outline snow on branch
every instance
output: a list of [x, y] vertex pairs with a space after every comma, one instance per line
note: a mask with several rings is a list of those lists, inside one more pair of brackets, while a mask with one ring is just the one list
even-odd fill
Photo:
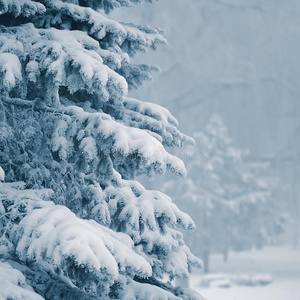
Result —
[[52, 206], [36, 209], [26, 216], [14, 229], [12, 233], [15, 237], [19, 257], [23, 262], [30, 261], [42, 265], [44, 261], [51, 263], [51, 264], [68, 272], [67, 268], [85, 268], [87, 272], [95, 273], [99, 279], [101, 276], [109, 277], [112, 283], [114, 279], [118, 276], [119, 272], [128, 272], [142, 277], [151, 275], [151, 268], [143, 258], [134, 253], [131, 249], [133, 245], [128, 236], [114, 232], [106, 227], [99, 225], [94, 221], [82, 220], [78, 218], [64, 206], [52, 205]]
[[[151, 263], [159, 276], [165, 272], [172, 277], [178, 276], [180, 277], [187, 276], [189, 271], [192, 266], [196, 266], [201, 267], [201, 263], [189, 250], [184, 243], [182, 233], [172, 228], [179, 227], [186, 229], [193, 229], [195, 225], [191, 218], [186, 214], [178, 209], [168, 196], [158, 191], [151, 190], [147, 190], [141, 185], [135, 181], [123, 180], [119, 177], [118, 184], [118, 188], [111, 186], [104, 190], [105, 196], [111, 216], [111, 223], [110, 227], [115, 230], [123, 232], [127, 234], [134, 240], [138, 254], [141, 246], [146, 254], [147, 252], [147, 258]], [[163, 265], [160, 264], [159, 261], [163, 261]], [[162, 266], [165, 271], [161, 271]]]
[[31, 286], [28, 285], [24, 276], [19, 270], [15, 269], [8, 263], [0, 260], [0, 283], [1, 281], [0, 298], [3, 299], [21, 299], [42, 300], [45, 299], [36, 293], [35, 293]]
[[5, 238], [10, 240], [11, 247], [15, 247], [15, 252], [21, 262], [26, 263], [32, 263], [42, 270], [46, 262], [54, 268], [58, 268], [62, 273], [71, 277], [75, 285], [80, 286], [81, 282], [80, 276], [84, 275], [97, 280], [104, 280], [110, 287], [118, 278], [119, 274], [126, 273], [132, 276], [147, 277], [152, 275], [151, 267], [144, 258], [133, 251], [133, 243], [129, 236], [124, 234], [115, 232], [91, 220], [83, 220], [77, 217], [70, 210], [63, 206], [56, 205], [52, 202], [42, 200], [39, 196], [46, 195], [49, 191], [37, 190], [22, 190], [22, 184], [14, 184], [0, 183], [0, 195], [1, 205], [11, 216], [2, 218], [2, 231], [5, 227]]
[[35, 1], [29, 0], [0, 0], [0, 16], [7, 13], [13, 14], [15, 18], [16, 17], [22, 15], [26, 17], [37, 14], [41, 14], [45, 12], [46, 11], [45, 6], [41, 3]]
[[[191, 218], [186, 214], [178, 209], [168, 196], [158, 191], [152, 190], [146, 190], [142, 185], [135, 181], [118, 179], [119, 189], [112, 186], [108, 187], [104, 190], [110, 211], [113, 218], [114, 218], [119, 230], [123, 231], [131, 235], [136, 243], [139, 243], [142, 239], [147, 227], [151, 231], [156, 232], [165, 231], [167, 226], [178, 226], [187, 229], [193, 229], [195, 225]], [[160, 222], [156, 221], [160, 218]]]
[[181, 133], [178, 129], [178, 122], [169, 111], [165, 108], [155, 104], [127, 97], [126, 97], [124, 101], [124, 114], [123, 118], [126, 124], [143, 129], [149, 130], [157, 134], [161, 137], [161, 142], [165, 145], [169, 147], [181, 147], [185, 143], [194, 144], [194, 140], [188, 136]]
[[[106, 101], [111, 98], [120, 100], [127, 92], [127, 84], [124, 78], [102, 63], [101, 50], [98, 43], [84, 32], [76, 31], [58, 30], [54, 28], [46, 29], [37, 29], [31, 24], [27, 24], [17, 27], [8, 28], [0, 26], [0, 32], [6, 37], [11, 39], [14, 35], [23, 46], [24, 51], [28, 51], [29, 55], [29, 60], [24, 67], [26, 76], [30, 82], [38, 83], [45, 87], [47, 96], [47, 91], [55, 94], [53, 90], [57, 90], [59, 86], [68, 86], [68, 90], [73, 93], [79, 90], [84, 90], [91, 94], [96, 93], [101, 97], [102, 101]], [[44, 73], [44, 79], [42, 82], [39, 74]], [[18, 59], [23, 62], [22, 56]], [[13, 83], [12, 78], [9, 82]], [[4, 85], [4, 78], [2, 83]]]
[[115, 51], [117, 53], [125, 52], [132, 56], [138, 51], [146, 51], [147, 48], [156, 49], [157, 45], [166, 44], [166, 40], [160, 35], [163, 31], [158, 28], [147, 26], [148, 27], [138, 26], [132, 24], [120, 23], [110, 19], [99, 12], [94, 10], [89, 7], [82, 7], [78, 5], [64, 2], [60, 0], [47, 1], [47, 10], [46, 14], [39, 18], [36, 18], [35, 23], [39, 27], [51, 27], [53, 26], [71, 30], [73, 27], [73, 23], [77, 23], [77, 29], [80, 24], [90, 36], [99, 41], [102, 49], [107, 49]]
[[96, 10], [101, 9], [102, 9], [107, 13], [108, 13], [117, 8], [122, 7], [129, 7], [133, 4], [132, 3], [152, 2], [154, 1], [152, 0], [83, 0], [83, 4], [84, 2], [85, 6], [88, 6]]
[[5, 177], [5, 174], [1, 166], [0, 167], [0, 181], [4, 181]]
[[[153, 171], [159, 173], [164, 173], [167, 168], [182, 176], [186, 173], [183, 162], [178, 158], [168, 153], [164, 148], [160, 141], [145, 131], [138, 128], [128, 127], [119, 122], [115, 121], [111, 116], [104, 113], [92, 113], [84, 111], [82, 108], [73, 106], [54, 108], [49, 108], [41, 104], [39, 100], [31, 101], [14, 98], [15, 99], [3, 98], [2, 101], [11, 104], [35, 108], [42, 111], [59, 113], [71, 117], [59, 122], [52, 138], [53, 147], [53, 151], [59, 151], [61, 159], [66, 159], [68, 155], [68, 150], [72, 151], [74, 140], [75, 139], [80, 143], [80, 147], [84, 153], [85, 157], [90, 161], [97, 159], [97, 149], [100, 149], [104, 154], [109, 155], [113, 149], [113, 155], [111, 157], [115, 163], [115, 167], [122, 165], [127, 161], [140, 164], [141, 168], [148, 172]], [[67, 130], [70, 126], [74, 126], [72, 130]], [[68, 135], [72, 133], [72, 138]], [[77, 132], [73, 129], [77, 128]], [[139, 172], [143, 171], [140, 168]]]
[[[92, 113], [86, 112], [82, 109], [77, 107], [65, 107], [65, 113], [72, 116], [73, 120], [78, 123], [81, 128], [83, 124], [87, 124], [82, 129], [77, 136], [77, 140], [81, 143], [87, 141], [83, 139], [89, 137], [94, 140], [96, 145], [102, 150], [104, 154], [109, 154], [113, 153], [113, 162], [117, 163], [118, 159], [119, 161], [117, 165], [122, 165], [126, 162], [135, 164], [139, 164], [141, 168], [145, 167], [148, 171], [152, 170], [158, 173], [164, 173], [166, 169], [170, 169], [175, 172], [183, 176], [185, 175], [185, 170], [183, 162], [179, 159], [167, 152], [159, 141], [143, 130], [126, 126], [121, 123], [116, 121], [109, 115], [102, 113]], [[102, 142], [106, 140], [106, 144]]]
[[0, 81], [2, 85], [2, 88], [8, 91], [15, 87], [18, 82], [21, 82], [22, 78], [22, 73], [21, 64], [19, 59], [15, 54], [9, 53], [0, 53]]

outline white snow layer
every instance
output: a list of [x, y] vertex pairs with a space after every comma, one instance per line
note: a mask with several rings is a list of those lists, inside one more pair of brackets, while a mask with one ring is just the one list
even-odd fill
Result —
[[89, 271], [97, 273], [104, 269], [110, 276], [117, 278], [119, 270], [123, 271], [128, 268], [142, 276], [151, 276], [151, 267], [143, 258], [132, 251], [133, 242], [126, 235], [120, 234], [98, 224], [94, 221], [82, 220], [78, 218], [64, 206], [54, 205], [53, 206], [35, 210], [24, 218], [16, 228], [14, 232], [17, 242], [17, 251], [21, 260], [26, 261], [34, 261], [38, 263], [46, 261], [59, 267], [63, 266], [67, 259], [71, 259], [78, 266], [85, 266]]
[[0, 261], [0, 281], [1, 285], [0, 290], [0, 299], [6, 299], [29, 300], [40, 300], [44, 299], [40, 295], [36, 294], [30, 286], [26, 283], [24, 275], [20, 271], [13, 268], [8, 262], [4, 262]]
[[5, 175], [4, 171], [0, 165], [0, 181], [4, 181], [5, 177]]
[[43, 4], [34, 1], [28, 0], [0, 0], [0, 6], [1, 8], [0, 15], [6, 13], [11, 13], [16, 17], [22, 14], [23, 15], [27, 17], [31, 15], [33, 15], [37, 13], [41, 13], [45, 12], [45, 8]]
[[8, 53], [0, 53], [0, 78], [2, 82], [3, 87], [7, 89], [7, 90], [11, 90], [16, 84], [16, 82], [21, 80], [22, 78], [21, 64], [18, 57], [14, 54]]

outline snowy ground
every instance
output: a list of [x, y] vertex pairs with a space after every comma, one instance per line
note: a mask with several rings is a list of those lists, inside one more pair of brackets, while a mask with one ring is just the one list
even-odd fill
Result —
[[214, 255], [211, 260], [211, 270], [213, 274], [224, 273], [233, 276], [248, 274], [271, 274], [273, 281], [270, 285], [253, 287], [243, 286], [233, 286], [229, 288], [225, 288], [213, 287], [209, 288], [201, 287], [199, 283], [203, 275], [201, 274], [193, 274], [191, 278], [191, 287], [195, 289], [209, 300], [300, 300], [300, 252], [287, 247], [288, 248], [267, 248], [262, 251], [256, 251], [231, 254], [227, 263], [222, 262], [222, 257], [218, 255]]

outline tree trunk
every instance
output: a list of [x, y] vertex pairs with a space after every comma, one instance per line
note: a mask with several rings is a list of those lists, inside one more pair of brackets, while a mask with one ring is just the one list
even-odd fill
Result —
[[299, 247], [299, 222], [296, 218], [295, 223], [294, 238], [293, 245], [295, 250], [296, 248], [296, 251]]
[[209, 251], [205, 251], [203, 256], [204, 272], [205, 274], [206, 272], [206, 274], [210, 272], [209, 257], [210, 255]]
[[223, 253], [223, 261], [226, 262], [228, 261], [228, 248], [226, 248]]

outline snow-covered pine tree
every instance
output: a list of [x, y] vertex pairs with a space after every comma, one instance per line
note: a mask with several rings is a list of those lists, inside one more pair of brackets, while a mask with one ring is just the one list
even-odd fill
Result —
[[247, 152], [234, 147], [226, 128], [220, 116], [214, 114], [203, 131], [194, 134], [198, 152], [191, 151], [187, 165], [189, 176], [181, 185], [178, 181], [171, 180], [165, 184], [164, 189], [171, 194], [192, 217], [195, 221], [197, 228], [193, 235], [187, 234], [186, 238], [193, 251], [203, 259], [205, 273], [209, 271], [209, 257], [211, 253], [222, 253], [226, 261], [229, 250], [241, 251], [250, 249], [254, 247], [259, 248], [273, 241], [284, 228], [284, 207], [273, 201], [272, 195], [275, 189], [276, 180], [268, 175], [268, 165], [264, 163], [250, 163], [247, 159]]
[[108, 18], [107, 13], [115, 8], [143, 1], [136, 0], [0, 0], [0, 167], [0, 235], [0, 287], [0, 296], [5, 299], [201, 299], [198, 294], [172, 285], [163, 280], [167, 274], [170, 279], [187, 275], [193, 265], [200, 266], [200, 262], [190, 251], [183, 241], [183, 236], [176, 228], [193, 228], [194, 224], [190, 217], [178, 209], [169, 197], [157, 191], [147, 190], [135, 180], [137, 175], [163, 173], [168, 169], [180, 175], [186, 174], [182, 161], [167, 152], [167, 147], [178, 147], [192, 140], [177, 129], [177, 121], [167, 110], [159, 106], [127, 97], [128, 89], [138, 86], [142, 81], [150, 79], [155, 67], [131, 64], [130, 59], [136, 52], [152, 49], [165, 42], [160, 29], [116, 22]]

